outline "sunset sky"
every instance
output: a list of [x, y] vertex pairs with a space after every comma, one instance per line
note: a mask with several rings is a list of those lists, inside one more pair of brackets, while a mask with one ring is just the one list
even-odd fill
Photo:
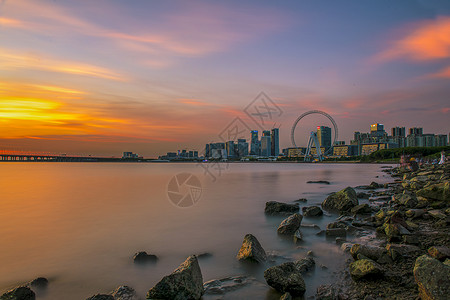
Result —
[[[0, 0], [0, 149], [4, 150], [120, 156], [122, 151], [132, 151], [148, 157], [183, 148], [202, 150], [206, 142], [219, 141], [218, 135], [238, 116], [251, 128], [262, 130], [243, 111], [261, 92], [265, 92], [281, 109], [282, 115], [266, 128], [280, 126], [281, 148], [290, 147], [290, 129], [297, 116], [309, 110], [323, 110], [334, 118], [339, 128], [339, 140], [350, 141], [354, 131], [368, 132], [371, 123], [383, 123], [388, 131], [392, 126], [423, 127], [425, 133], [449, 134], [450, 130], [450, 1], [446, 0], [260, 1], [136, 1]], [[298, 138], [307, 142], [301, 132], [329, 122], [321, 116], [310, 117], [302, 123]]]

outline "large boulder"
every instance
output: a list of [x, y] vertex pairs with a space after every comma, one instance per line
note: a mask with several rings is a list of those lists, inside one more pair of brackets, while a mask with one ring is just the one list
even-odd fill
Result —
[[375, 262], [369, 259], [360, 259], [350, 264], [350, 273], [353, 279], [356, 280], [373, 278], [377, 278], [381, 276], [383, 272], [382, 268]]
[[280, 202], [272, 201], [268, 201], [270, 202], [266, 202], [265, 211], [266, 215], [290, 215], [294, 213], [298, 213], [299, 209], [298, 204], [289, 204]]
[[358, 214], [369, 214], [373, 211], [372, 210], [368, 204], [364, 203], [365, 204], [360, 204], [355, 206], [351, 209], [351, 213], [355, 215]]
[[425, 187], [424, 188], [417, 191], [416, 194], [423, 197], [430, 199], [444, 201], [450, 201], [450, 182], [446, 180], [446, 182], [436, 184]]
[[30, 288], [26, 287], [17, 287], [5, 293], [1, 296], [0, 295], [0, 300], [35, 300], [35, 294]]
[[323, 214], [323, 213], [322, 209], [318, 206], [311, 206], [309, 207], [303, 207], [302, 209], [303, 215], [309, 217], [313, 217], [322, 216]]
[[305, 283], [301, 273], [296, 267], [293, 262], [287, 262], [280, 265], [274, 266], [269, 268], [264, 271], [264, 277], [268, 285], [280, 292], [283, 293], [289, 292], [292, 296], [300, 296], [304, 294], [306, 289]]
[[337, 210], [340, 212], [349, 211], [355, 206], [359, 204], [355, 191], [352, 187], [348, 187], [340, 191], [332, 194], [327, 197], [322, 203], [322, 208], [329, 210]]
[[387, 255], [387, 250], [384, 248], [376, 246], [364, 245], [359, 244], [355, 244], [351, 247], [350, 252], [351, 256], [352, 255], [354, 259], [357, 259], [358, 255], [362, 255], [366, 257], [375, 261], [379, 260], [380, 259], [385, 255]]
[[305, 274], [307, 272], [311, 271], [315, 266], [315, 261], [312, 256], [308, 256], [306, 257], [295, 261], [294, 264], [296, 268], [301, 274]]
[[259, 263], [266, 261], [267, 257], [266, 253], [259, 242], [256, 237], [251, 234], [247, 234], [244, 238], [242, 245], [237, 255], [237, 259], [240, 261], [247, 261]]
[[443, 264], [439, 260], [432, 258], [427, 255], [422, 255], [416, 259], [413, 273], [415, 280], [418, 285], [420, 297], [425, 300], [432, 299], [441, 300], [447, 299], [450, 294], [450, 266]]
[[278, 234], [287, 235], [294, 235], [294, 234], [299, 228], [301, 224], [302, 219], [302, 215], [295, 213], [290, 216], [282, 221], [279, 226], [277, 230]]
[[156, 262], [157, 261], [157, 257], [156, 255], [148, 254], [148, 253], [144, 251], [141, 251], [134, 254], [133, 259], [134, 263], [140, 264], [152, 262]]
[[428, 249], [428, 253], [430, 256], [439, 260], [446, 260], [444, 259], [450, 258], [450, 248], [449, 248], [445, 246], [433, 246]]
[[175, 300], [188, 299], [200, 299], [204, 293], [202, 273], [196, 256], [192, 255], [185, 260], [172, 274], [166, 276], [147, 292], [147, 299], [171, 299]]

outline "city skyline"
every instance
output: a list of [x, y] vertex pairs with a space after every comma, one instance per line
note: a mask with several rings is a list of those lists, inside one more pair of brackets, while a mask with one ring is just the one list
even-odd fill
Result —
[[[128, 150], [146, 157], [155, 157], [162, 153], [183, 147], [194, 149], [211, 141], [218, 140], [218, 136], [234, 118], [239, 117], [252, 129], [271, 130], [272, 123], [260, 129], [244, 111], [260, 92], [264, 92], [281, 108], [282, 116], [275, 121], [280, 129], [280, 150], [290, 145], [289, 131], [296, 118], [306, 111], [317, 109], [332, 115], [339, 127], [339, 140], [351, 141], [355, 130], [365, 130], [367, 124], [382, 123], [387, 127], [424, 127], [424, 132], [448, 134], [450, 130], [450, 4], [446, 1], [378, 1], [369, 3], [320, 1], [313, 2], [291, 1], [276, 3], [265, 1], [210, 3], [205, 1], [169, 2], [136, 1], [131, 4], [118, 1], [68, 2], [16, 0], [0, 2], [0, 65], [0, 149], [100, 155], [118, 155]], [[303, 120], [302, 127], [329, 126], [321, 117]], [[302, 144], [308, 139], [300, 133]]]

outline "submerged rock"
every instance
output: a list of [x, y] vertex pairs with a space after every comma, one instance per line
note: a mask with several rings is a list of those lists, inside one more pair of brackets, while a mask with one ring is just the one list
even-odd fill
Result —
[[323, 180], [319, 180], [317, 181], [307, 181], [307, 183], [311, 183], [326, 184], [330, 184], [330, 182], [328, 181]]
[[48, 279], [43, 277], [38, 277], [30, 282], [30, 286], [34, 288], [43, 289], [47, 288], [48, 284]]
[[450, 294], [450, 267], [442, 263], [438, 260], [430, 257], [426, 255], [422, 255], [416, 259], [413, 274], [414, 272], [414, 277], [419, 289], [419, 293], [422, 299], [432, 299], [441, 300], [447, 299]]
[[369, 205], [365, 203], [366, 204], [361, 204], [357, 205], [351, 209], [351, 213], [354, 214], [369, 214], [373, 211], [372, 210]]
[[175, 300], [190, 299], [200, 299], [204, 292], [202, 274], [198, 262], [197, 257], [194, 255], [189, 257], [170, 275], [166, 276], [147, 292], [147, 299], [171, 299]]
[[104, 294], [97, 294], [95, 295], [90, 297], [85, 300], [114, 300], [114, 297], [112, 295]]
[[428, 249], [428, 253], [430, 256], [439, 260], [445, 260], [446, 258], [450, 258], [450, 248], [443, 246], [433, 246]]
[[142, 263], [155, 262], [157, 261], [157, 257], [156, 255], [148, 254], [144, 251], [140, 251], [142, 252], [135, 253], [133, 257], [134, 264], [135, 263]]
[[322, 208], [330, 210], [337, 210], [340, 212], [349, 211], [355, 206], [359, 204], [355, 191], [352, 187], [348, 187], [340, 191], [332, 194], [327, 197], [322, 203]]
[[35, 294], [30, 288], [26, 287], [17, 287], [5, 293], [1, 296], [0, 295], [0, 300], [35, 300]]
[[337, 236], [342, 237], [346, 237], [347, 232], [345, 228], [327, 228], [326, 231], [326, 236], [331, 236], [335, 237]]
[[292, 296], [300, 296], [304, 294], [306, 289], [305, 283], [301, 273], [292, 262], [288, 262], [277, 266], [270, 267], [264, 271], [264, 277], [268, 285], [280, 292], [283, 293], [289, 292]]
[[303, 207], [302, 210], [304, 216], [312, 217], [321, 216], [323, 215], [323, 213], [322, 209], [318, 206], [312, 206], [308, 207]]
[[383, 273], [383, 271], [380, 265], [379, 265], [375, 262], [369, 259], [360, 259], [350, 264], [350, 273], [353, 279], [355, 280], [359, 280], [364, 278], [368, 279], [369, 278], [376, 278], [380, 277]]
[[224, 294], [238, 289], [247, 285], [256, 279], [245, 276], [232, 276], [224, 278], [212, 280], [205, 282], [203, 286], [205, 290], [205, 294]]
[[265, 211], [266, 214], [271, 215], [289, 215], [294, 213], [298, 213], [299, 209], [298, 204], [289, 204], [280, 202], [272, 201], [268, 201], [270, 202], [266, 202]]
[[286, 235], [294, 235], [294, 234], [299, 228], [301, 224], [302, 219], [302, 215], [295, 213], [282, 221], [279, 226], [277, 230], [278, 235], [279, 234]]
[[315, 261], [312, 257], [311, 255], [306, 256], [308, 257], [298, 260], [295, 261], [294, 264], [297, 270], [302, 274], [312, 270], [315, 266]]
[[266, 261], [267, 257], [266, 253], [259, 242], [256, 237], [251, 234], [247, 234], [244, 238], [242, 245], [237, 255], [237, 259], [240, 261], [247, 261], [259, 263]]

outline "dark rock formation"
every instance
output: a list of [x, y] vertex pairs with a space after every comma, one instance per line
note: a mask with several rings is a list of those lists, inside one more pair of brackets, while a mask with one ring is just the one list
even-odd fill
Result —
[[440, 300], [449, 299], [450, 291], [450, 267], [437, 260], [426, 255], [422, 255], [416, 259], [414, 270], [414, 277], [419, 289], [419, 293], [422, 299], [433, 299]]
[[267, 257], [266, 253], [259, 242], [256, 237], [251, 234], [247, 234], [244, 238], [242, 245], [237, 255], [237, 259], [240, 261], [247, 261], [259, 263], [266, 261]]
[[0, 295], [0, 300], [35, 300], [35, 294], [30, 288], [26, 287], [17, 287], [5, 293], [1, 296]]
[[318, 206], [312, 206], [308, 207], [303, 207], [302, 210], [304, 216], [311, 217], [322, 216], [323, 214], [323, 213], [322, 209]]
[[95, 295], [90, 297], [85, 300], [114, 300], [114, 297], [112, 295], [102, 294], [97, 294]]
[[298, 204], [290, 204], [273, 201], [268, 201], [270, 202], [266, 202], [265, 211], [266, 215], [290, 215], [294, 213], [298, 213], [299, 209]]
[[268, 285], [278, 291], [282, 293], [288, 292], [293, 296], [299, 296], [303, 295], [306, 289], [305, 283], [301, 273], [292, 262], [289, 262], [279, 265], [271, 267], [264, 271], [264, 277]]
[[148, 254], [147, 252], [143, 251], [139, 252], [134, 254], [133, 259], [134, 263], [138, 263], [139, 264], [144, 263], [155, 262], [157, 261], [157, 257], [156, 255]]
[[359, 280], [365, 278], [365, 279], [378, 278], [382, 275], [383, 271], [380, 265], [379, 265], [375, 262], [369, 259], [360, 259], [350, 264], [350, 273], [353, 279], [355, 280]]
[[171, 274], [166, 276], [147, 292], [147, 299], [171, 299], [175, 300], [190, 299], [200, 299], [204, 292], [202, 274], [198, 262], [197, 257], [194, 255], [189, 257]]
[[294, 234], [299, 228], [301, 224], [302, 219], [302, 215], [295, 213], [290, 216], [282, 221], [279, 226], [277, 230], [277, 233], [283, 235], [294, 235]]
[[136, 291], [132, 288], [128, 286], [119, 286], [116, 290], [111, 293], [112, 297], [113, 295], [114, 300], [138, 300], [139, 298], [136, 293]]
[[332, 194], [327, 197], [322, 203], [322, 208], [330, 210], [338, 210], [339, 212], [343, 212], [351, 210], [355, 206], [359, 204], [356, 194], [355, 189], [348, 187], [340, 191]]

